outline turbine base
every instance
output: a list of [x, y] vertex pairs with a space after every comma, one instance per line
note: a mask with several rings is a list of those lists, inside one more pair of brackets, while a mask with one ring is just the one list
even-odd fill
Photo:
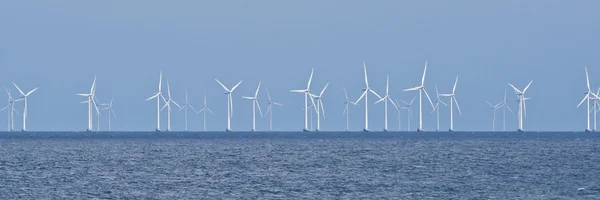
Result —
[[232, 130], [230, 129], [226, 129], [226, 132], [232, 132]]
[[517, 132], [524, 132], [524, 130], [522, 129], [518, 129]]
[[319, 132], [320, 132], [320, 129], [317, 129], [314, 131]]
[[26, 129], [22, 129], [22, 132], [27, 132], [27, 130]]
[[588, 129], [586, 129], [585, 132], [592, 132], [592, 130]]
[[251, 129], [252, 132], [256, 132], [256, 129]]
[[367, 129], [363, 129], [363, 132], [371, 132]]
[[417, 132], [423, 132], [425, 131], [421, 128], [417, 129]]
[[454, 132], [454, 129], [449, 129], [449, 132]]
[[307, 129], [303, 129], [303, 132], [309, 132], [309, 130]]
[[[161, 132], [161, 130], [159, 129], [155, 129], [156, 132]], [[89, 128], [88, 131], [90, 131]]]
[[87, 132], [91, 132], [93, 130], [89, 129], [86, 129]]
[[388, 129], [383, 129], [384, 132], [388, 132]]

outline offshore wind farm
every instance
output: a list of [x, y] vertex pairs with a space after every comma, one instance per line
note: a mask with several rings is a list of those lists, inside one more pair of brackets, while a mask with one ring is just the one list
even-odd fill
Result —
[[0, 199], [600, 199], [600, 134], [597, 126], [600, 107], [599, 11], [600, 2], [590, 1], [175, 1], [25, 1], [5, 0], [0, 5], [0, 86], [5, 87], [0, 98]]

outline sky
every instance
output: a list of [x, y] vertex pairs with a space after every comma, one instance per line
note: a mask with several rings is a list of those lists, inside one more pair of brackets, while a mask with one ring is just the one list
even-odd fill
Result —
[[[523, 88], [531, 80], [535, 80], [528, 91], [528, 114], [523, 128], [530, 131], [583, 131], [586, 125], [585, 108], [575, 108], [586, 92], [584, 66], [588, 67], [592, 84], [596, 90], [600, 84], [600, 62], [598, 58], [600, 27], [596, 24], [600, 16], [596, 9], [600, 6], [598, 1], [520, 0], [492, 1], [239, 1], [117, 1], [26, 1], [6, 0], [0, 2], [0, 85], [13, 89], [11, 94], [18, 96], [11, 82], [17, 83], [24, 90], [40, 87], [29, 97], [28, 126], [29, 131], [85, 130], [87, 126], [87, 105], [78, 103], [87, 99], [75, 95], [90, 91], [93, 77], [97, 76], [97, 99], [104, 104], [114, 97], [114, 107], [117, 118], [112, 121], [113, 130], [154, 130], [156, 126], [156, 101], [143, 101], [156, 92], [160, 69], [170, 84], [174, 101], [184, 104], [184, 88], [188, 88], [190, 103], [197, 108], [202, 107], [202, 98], [206, 93], [209, 108], [216, 113], [207, 117], [208, 130], [223, 131], [226, 127], [227, 96], [214, 79], [218, 79], [230, 87], [239, 81], [244, 81], [233, 94], [234, 110], [231, 129], [242, 131], [252, 129], [252, 102], [240, 97], [253, 95], [259, 81], [263, 81], [258, 100], [264, 112], [267, 107], [266, 87], [274, 100], [286, 106], [273, 109], [274, 130], [298, 131], [303, 128], [303, 95], [288, 92], [293, 89], [304, 89], [312, 68], [316, 70], [311, 89], [318, 91], [327, 83], [331, 83], [323, 95], [325, 118], [320, 122], [323, 131], [343, 130], [345, 126], [343, 86], [347, 89], [351, 100], [357, 100], [364, 86], [363, 61], [367, 64], [370, 87], [380, 94], [385, 93], [385, 76], [390, 76], [390, 96], [409, 102], [417, 93], [401, 91], [419, 85], [424, 63], [429, 61], [425, 86], [431, 96], [437, 84], [441, 93], [450, 93], [455, 77], [459, 76], [456, 95], [463, 116], [455, 115], [455, 130], [492, 130], [492, 113], [485, 102], [500, 103], [506, 89], [510, 106], [516, 111], [516, 96], [507, 83]], [[370, 130], [383, 130], [383, 104], [372, 104], [376, 98], [371, 95], [369, 99]], [[364, 104], [350, 107], [350, 129], [362, 130], [364, 123]], [[424, 130], [435, 130], [435, 116], [430, 105], [424, 105]], [[184, 130], [184, 112], [172, 112], [172, 130]], [[189, 130], [202, 130], [201, 115], [189, 114]], [[389, 130], [398, 130], [397, 111], [389, 108]], [[449, 128], [449, 108], [440, 109], [441, 129]], [[516, 131], [518, 118], [510, 113], [507, 117], [507, 129]], [[268, 117], [257, 120], [257, 130], [268, 130]], [[107, 113], [102, 113], [100, 129], [108, 128]], [[0, 129], [6, 129], [7, 114], [0, 114]], [[411, 129], [417, 128], [418, 110], [414, 109]], [[402, 112], [402, 129], [406, 128], [406, 113]], [[501, 128], [501, 111], [497, 115], [497, 128]], [[21, 127], [21, 115], [16, 116], [16, 126]], [[166, 111], [162, 111], [163, 126], [166, 127]], [[24, 105], [19, 102], [16, 107], [21, 113]]]

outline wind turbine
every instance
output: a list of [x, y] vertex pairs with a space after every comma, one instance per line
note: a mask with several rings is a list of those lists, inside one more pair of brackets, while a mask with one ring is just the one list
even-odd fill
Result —
[[514, 113], [510, 108], [507, 103], [506, 98], [506, 90], [505, 88], [504, 98], [502, 102], [501, 108], [503, 109], [503, 131], [506, 132], [506, 112], [505, 112], [507, 108], [514, 116]]
[[490, 108], [493, 112], [493, 127], [492, 132], [495, 132], [495, 126], [496, 114], [496, 110], [501, 108], [503, 106], [503, 102], [501, 102], [495, 105], [493, 105], [486, 100], [486, 102], [489, 106], [489, 110]]
[[156, 131], [159, 132], [161, 131], [160, 126], [160, 110], [161, 112], [160, 102], [162, 95], [162, 71], [160, 71], [159, 81], [158, 88], [158, 92], [156, 93], [152, 96], [146, 99], [146, 101], [157, 98], [157, 126]]
[[104, 110], [108, 110], [109, 114], [108, 113], [109, 117], [108, 115], [109, 123], [109, 129], [107, 130], [111, 131], [111, 113], [113, 117], [116, 118], [116, 116], [114, 112], [113, 105], [113, 100], [112, 98], [109, 104], [99, 104], [102, 106], [108, 106], [101, 109]]
[[386, 85], [385, 96], [382, 97], [377, 101], [374, 103], [376, 104], [383, 101], [384, 103], [384, 130], [382, 131], [387, 132], [388, 130], [388, 114], [387, 116], [388, 110], [388, 99], [396, 109], [398, 109], [397, 105], [394, 102], [390, 97], [389, 94], [389, 75], [386, 75]]
[[94, 104], [97, 103], [93, 100], [96, 98], [94, 98], [96, 86], [95, 87], [96, 80], [96, 76], [94, 76], [93, 84], [92, 85], [89, 94], [76, 94], [79, 96], [87, 97], [87, 100], [79, 103], [87, 103], [88, 105], [88, 126], [87, 131], [89, 132], [93, 130], [93, 124], [92, 119], [93, 121], [92, 110], [92, 104], [96, 105]]
[[228, 103], [227, 122], [227, 127], [226, 131], [229, 132], [231, 132], [231, 120], [233, 112], [232, 94], [235, 89], [242, 83], [242, 80], [238, 82], [235, 86], [233, 86], [231, 90], [224, 86], [219, 80], [215, 79], [223, 88], [225, 91], [226, 92], [224, 94], [228, 95]]
[[[308, 132], [309, 131], [308, 126], [308, 100], [310, 91], [310, 87], [314, 71], [314, 68], [312, 68], [311, 72], [306, 89], [298, 90], [290, 90], [290, 92], [297, 93], [303, 93], [305, 94], [304, 113], [304, 127], [303, 131], [306, 132]], [[310, 98], [313, 104], [314, 104], [314, 100], [311, 98]]]
[[273, 105], [283, 106], [282, 104], [275, 102], [273, 102], [270, 96], [268, 89], [266, 89], [268, 97], [269, 102], [268, 103], [268, 108], [266, 112], [267, 115], [269, 115], [269, 131], [272, 131], [272, 117]]
[[165, 99], [163, 95], [159, 96], [162, 98], [165, 103], [165, 104], [161, 110], [165, 109], [165, 108], [169, 109], [167, 111], [167, 131], [171, 131], [171, 111], [172, 111], [171, 107], [171, 103], [172, 103], [178, 107], [181, 108], [181, 106], [176, 103], [171, 97], [171, 95], [169, 82], [167, 79], [167, 98], [169, 99]]
[[253, 97], [242, 96], [242, 98], [251, 100], [253, 105], [252, 125], [252, 130], [253, 132], [256, 131], [256, 125], [255, 127], [256, 118], [255, 111], [257, 106], [261, 116], [262, 118], [262, 112], [260, 108], [260, 106], [257, 100], [258, 95], [261, 83], [261, 81], [259, 81], [255, 94]]
[[582, 105], [587, 99], [587, 107], [586, 111], [587, 115], [587, 125], [585, 131], [587, 132], [591, 132], [590, 125], [590, 98], [594, 97], [597, 98], [597, 95], [592, 92], [590, 86], [589, 76], [588, 74], [587, 67], [585, 67], [586, 77], [587, 89], [588, 91], [584, 94], [586, 94], [583, 100], [576, 106], [578, 107]]
[[322, 101], [322, 96], [324, 92], [327, 88], [329, 83], [327, 83], [318, 96], [314, 94], [310, 93], [310, 96], [316, 100], [317, 100], [316, 109], [315, 109], [317, 116], [317, 126], [316, 131], [320, 131], [320, 116], [321, 112], [324, 118], [325, 117], [325, 113]]
[[411, 130], [410, 125], [411, 125], [412, 111], [412, 105], [416, 98], [415, 96], [410, 102], [411, 103], [407, 103], [401, 100], [400, 101], [404, 104], [406, 105], [401, 108], [402, 109], [406, 109], [407, 111], [407, 131], [409, 131]]
[[211, 113], [214, 117], [214, 114], [207, 106], [206, 94], [204, 94], [204, 102], [203, 107], [195, 114], [200, 114], [198, 113], [203, 112], [203, 131], [206, 131], [206, 113], [207, 111]]
[[27, 101], [27, 97], [38, 89], [38, 87], [35, 88], [27, 93], [24, 93], [13, 81], [13, 84], [18, 90], [21, 94], [22, 96], [20, 97], [24, 99], [24, 103], [23, 120], [23, 127], [22, 131], [25, 132], [27, 131], [26, 125], [27, 117], [28, 105]]
[[512, 84], [508, 83], [514, 90], [518, 98], [519, 107], [518, 114], [518, 130], [519, 132], [523, 132], [524, 131], [523, 126], [523, 115], [525, 115], [525, 119], [527, 114], [526, 115], [527, 110], [526, 109], [526, 105], [525, 101], [529, 99], [530, 98], [525, 98], [525, 93], [532, 83], [534, 81], [532, 80], [522, 91], [518, 89], [514, 86]]
[[14, 132], [14, 112], [16, 112], [18, 113], [14, 107], [15, 102], [24, 100], [22, 99], [13, 99], [10, 91], [5, 86], [4, 88], [8, 96], [8, 105], [0, 110], [0, 111], [7, 110], [8, 118], [8, 125], [7, 130], [12, 132], [13, 130]]
[[356, 105], [355, 103], [350, 101], [347, 94], [345, 87], [343, 85], [343, 89], [345, 97], [345, 103], [344, 101], [345, 106], [344, 110], [342, 114], [346, 116], [346, 127], [345, 131], [349, 131], [349, 105], [351, 104]]
[[404, 91], [419, 91], [419, 129], [416, 131], [421, 132], [423, 132], [422, 119], [423, 114], [422, 111], [422, 93], [424, 92], [426, 95], [433, 109], [434, 106], [426, 90], [424, 85], [427, 68], [427, 62], [426, 60], [422, 78], [421, 85], [403, 90]]
[[436, 90], [436, 94], [437, 100], [435, 100], [434, 110], [431, 112], [436, 112], [436, 123], [437, 121], [436, 131], [439, 131], [439, 116], [440, 104], [445, 105], [447, 108], [448, 106], [448, 105], [440, 99], [440, 96], [437, 85], [435, 86]]
[[456, 106], [458, 110], [460, 115], [462, 115], [460, 108], [455, 96], [455, 93], [458, 80], [458, 76], [457, 75], [453, 89], [451, 94], [438, 94], [441, 96], [446, 97], [450, 97], [450, 127], [449, 131], [452, 132], [454, 131], [453, 116], [453, 104], [456, 104]]
[[185, 104], [182, 106], [181, 107], [179, 111], [182, 111], [180, 110], [185, 109], [185, 130], [187, 133], [188, 129], [188, 107], [189, 107], [195, 112], [199, 112], [189, 103], [188, 98], [187, 86], [186, 85], [185, 92]]
[[365, 127], [363, 130], [364, 132], [368, 132], [369, 131], [368, 114], [368, 92], [370, 92], [377, 96], [380, 100], [381, 98], [381, 96], [379, 95], [369, 87], [368, 80], [366, 65], [367, 64], [363, 61], [364, 72], [365, 78], [365, 89], [363, 89], [364, 92], [354, 104], [357, 104], [364, 96], [365, 100]]

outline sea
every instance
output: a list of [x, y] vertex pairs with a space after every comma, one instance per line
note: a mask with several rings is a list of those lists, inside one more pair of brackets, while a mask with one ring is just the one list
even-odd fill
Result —
[[0, 134], [0, 199], [600, 199], [600, 133], [568, 132], [426, 132], [422, 133], [410, 132], [255, 132], [169, 132], [85, 132], [6, 132]]

